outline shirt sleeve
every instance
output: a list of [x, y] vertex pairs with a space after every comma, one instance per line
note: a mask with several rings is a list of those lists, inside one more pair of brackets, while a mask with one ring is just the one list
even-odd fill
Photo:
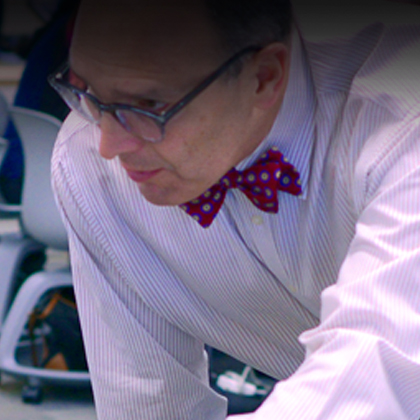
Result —
[[363, 187], [365, 200], [359, 215], [354, 237], [335, 284], [324, 290], [321, 296], [322, 312], [319, 326], [302, 334], [299, 339], [306, 349], [306, 357], [299, 369], [287, 380], [279, 382], [271, 394], [257, 411], [250, 415], [229, 416], [228, 420], [267, 420], [276, 419], [337, 420], [354, 419], [381, 420], [385, 419], [418, 420], [420, 416], [420, 216], [419, 208], [420, 198], [420, 119], [416, 118], [401, 142], [395, 142], [375, 167], [366, 168], [366, 181]]
[[113, 269], [105, 250], [99, 248], [96, 231], [84, 218], [76, 203], [80, 198], [74, 197], [59, 151], [53, 159], [53, 185], [56, 195], [57, 202], [68, 231], [73, 280], [93, 388], [98, 420], [166, 420], [170, 419], [195, 420], [221, 420], [226, 418], [227, 405], [225, 400], [209, 387], [207, 357], [203, 343], [173, 325], [146, 305], [138, 294], [131, 290], [129, 284]]

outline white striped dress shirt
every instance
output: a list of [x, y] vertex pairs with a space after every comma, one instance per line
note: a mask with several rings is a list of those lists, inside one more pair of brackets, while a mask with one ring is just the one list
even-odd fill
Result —
[[378, 23], [349, 38], [328, 42], [303, 42], [296, 31], [293, 37], [291, 75], [283, 105], [271, 132], [257, 150], [236, 168], [245, 169], [267, 148], [277, 146], [300, 171], [304, 195], [300, 198], [279, 192], [280, 211], [276, 216], [259, 211], [240, 191], [230, 189], [222, 209], [209, 229], [204, 229], [178, 207], [158, 207], [147, 202], [116, 160], [106, 161], [98, 153], [99, 130], [73, 114], [64, 122], [53, 155], [53, 186], [68, 230], [74, 280], [99, 420], [223, 420], [226, 416], [226, 401], [209, 388], [204, 342], [280, 380], [276, 388], [249, 420], [347, 420], [418, 420], [420, 416], [420, 27], [388, 28]]

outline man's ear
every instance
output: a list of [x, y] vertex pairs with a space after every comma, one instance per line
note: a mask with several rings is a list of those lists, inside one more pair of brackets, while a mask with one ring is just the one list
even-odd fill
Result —
[[262, 109], [267, 109], [276, 104], [283, 95], [287, 85], [289, 65], [289, 57], [290, 51], [288, 45], [281, 43], [271, 43], [254, 56], [254, 76], [257, 81], [257, 88], [254, 93], [255, 95], [255, 106]]

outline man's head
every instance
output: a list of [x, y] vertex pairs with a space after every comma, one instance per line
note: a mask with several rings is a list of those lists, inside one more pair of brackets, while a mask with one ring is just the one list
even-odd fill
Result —
[[[81, 6], [72, 45], [70, 63], [75, 74], [86, 83], [89, 92], [105, 104], [117, 103], [131, 105], [153, 113], [164, 113], [191, 91], [236, 53], [250, 46], [257, 47], [235, 59], [205, 88], [167, 122], [163, 140], [157, 143], [151, 142], [138, 132], [128, 131], [109, 113], [104, 113], [100, 122], [101, 131], [100, 154], [107, 159], [118, 158], [130, 177], [136, 182], [146, 199], [158, 205], [176, 205], [197, 197], [254, 150], [268, 133], [279, 109], [286, 88], [289, 62], [288, 39], [291, 23], [290, 2], [275, 0], [240, 1], [236, 0], [187, 0], [180, 2], [165, 0], [105, 0], [83, 0]], [[125, 115], [119, 120], [124, 124]]]

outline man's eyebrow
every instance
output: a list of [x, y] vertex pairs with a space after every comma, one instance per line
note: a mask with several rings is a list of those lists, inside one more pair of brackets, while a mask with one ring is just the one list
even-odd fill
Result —
[[120, 97], [125, 97], [134, 99], [153, 100], [157, 100], [164, 101], [168, 96], [169, 91], [165, 92], [160, 91], [155, 88], [146, 89], [137, 91], [130, 91], [130, 92], [116, 88], [110, 89], [110, 95]]
[[[170, 87], [166, 86], [146, 86], [134, 88], [130, 91], [116, 87], [116, 86], [110, 88], [107, 92], [107, 96], [118, 98], [122, 98], [119, 100], [113, 100], [112, 103], [122, 103], [128, 101], [153, 101], [168, 104], [175, 103], [188, 93], [189, 90], [194, 86], [184, 83], [180, 86], [174, 86]], [[77, 69], [74, 69], [71, 57], [68, 62], [69, 70], [70, 68], [72, 74], [83, 83], [85, 88], [89, 88], [93, 95], [96, 96], [100, 100], [109, 103], [102, 96], [99, 91], [95, 90], [95, 86], [82, 76]]]
[[[137, 90], [131, 91], [124, 90], [117, 88], [111, 88], [108, 93], [112, 96], [138, 100], [152, 100], [166, 102], [169, 100], [176, 100], [184, 95], [182, 89], [170, 88], [159, 89], [155, 87], [150, 87], [145, 89], [135, 91]], [[71, 68], [70, 69], [74, 76], [84, 83], [86, 87], [91, 88], [93, 93], [100, 94], [96, 92], [92, 84], [90, 83]]]

